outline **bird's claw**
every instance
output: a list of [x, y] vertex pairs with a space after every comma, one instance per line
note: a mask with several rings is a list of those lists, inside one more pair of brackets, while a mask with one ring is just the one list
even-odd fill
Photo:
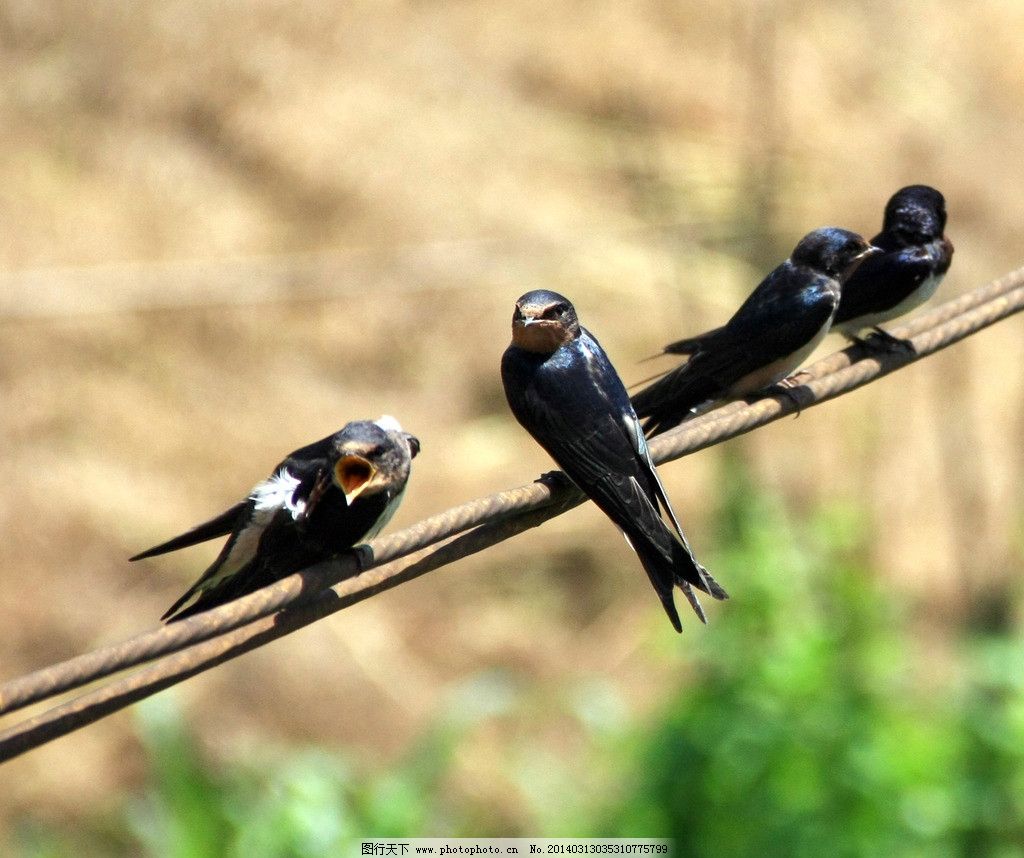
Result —
[[375, 559], [373, 549], [367, 544], [361, 544], [353, 547], [353, 551], [358, 568], [360, 574], [373, 565]]
[[860, 340], [860, 343], [875, 351], [894, 353], [916, 354], [916, 350], [911, 340], [897, 337], [879, 327], [875, 327], [866, 339]]
[[796, 418], [801, 415], [804, 403], [798, 393], [798, 391], [806, 381], [810, 379], [810, 374], [805, 371], [801, 371], [793, 375], [783, 379], [769, 388], [769, 393], [779, 395], [783, 395], [793, 403], [796, 409]]
[[812, 377], [807, 370], [801, 370], [796, 373], [783, 379], [777, 383], [777, 387], [787, 390], [791, 390], [801, 386]]
[[545, 484], [553, 491], [564, 490], [569, 488], [574, 484], [562, 470], [554, 470], [543, 473], [536, 481]]

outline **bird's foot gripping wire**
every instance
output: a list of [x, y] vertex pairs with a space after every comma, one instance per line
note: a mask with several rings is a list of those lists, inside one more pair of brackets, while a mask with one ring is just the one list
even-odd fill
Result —
[[767, 389], [767, 393], [771, 395], [784, 395], [796, 406], [796, 417], [800, 416], [804, 403], [799, 395], [798, 391], [806, 381], [810, 379], [810, 374], [802, 370], [781, 380]]
[[570, 489], [574, 486], [572, 481], [562, 470], [554, 470], [543, 473], [535, 482], [540, 482], [548, 486], [553, 493]]
[[366, 544], [359, 544], [352, 548], [358, 568], [360, 574], [364, 572], [374, 564], [375, 559], [372, 547]]
[[867, 342], [873, 347], [883, 351], [910, 354], [916, 354], [916, 350], [911, 340], [897, 337], [879, 327], [875, 327], [872, 332], [867, 338]]
[[872, 352], [893, 354], [898, 353], [914, 355], [916, 350], [912, 342], [908, 339], [899, 338], [876, 326], [866, 338], [856, 337], [850, 337], [854, 343]]

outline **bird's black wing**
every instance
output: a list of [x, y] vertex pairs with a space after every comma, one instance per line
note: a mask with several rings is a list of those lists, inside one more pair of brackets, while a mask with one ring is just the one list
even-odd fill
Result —
[[702, 373], [727, 386], [748, 374], [798, 351], [814, 338], [829, 321], [836, 309], [835, 287], [827, 277], [787, 263], [777, 268], [762, 281], [710, 344], [713, 348], [704, 349], [699, 355]]
[[[653, 388], [659, 387], [658, 399], [684, 394], [697, 378], [712, 383], [716, 389], [723, 391], [745, 376], [792, 354], [808, 343], [828, 321], [835, 306], [833, 302], [823, 302], [807, 312], [781, 320], [768, 329], [764, 328], [720, 338], [713, 349], [698, 352], [687, 362], [635, 396], [632, 403], [642, 418], [648, 400], [645, 394], [654, 396]], [[641, 407], [636, 407], [639, 399]]]
[[[705, 621], [704, 611], [688, 589], [692, 585], [718, 598], [725, 598], [724, 592], [696, 560], [679, 530], [678, 540], [668, 528], [658, 509], [659, 502], [667, 506], [667, 496], [654, 471], [641, 462], [627, 440], [622, 424], [610, 415], [594, 416], [585, 427], [564, 421], [559, 413], [542, 407], [533, 411], [534, 417], [545, 421], [546, 433], [543, 445], [570, 478], [623, 532], [640, 559], [674, 626], [680, 628], [679, 618], [672, 603], [672, 587], [678, 583], [700, 618]], [[678, 525], [672, 512], [673, 525]], [[637, 421], [637, 432], [642, 434]]]
[[[676, 557], [677, 568], [680, 561], [678, 547], [682, 549], [683, 556], [682, 565], [690, 567], [698, 580], [685, 579], [716, 599], [728, 599], [728, 593], [696, 559], [669, 499], [648, 447], [644, 432], [634, 412], [626, 424], [641, 462], [642, 470], [649, 479], [649, 490], [647, 494], [657, 511], [659, 506], [671, 521], [677, 540], [673, 544], [673, 552]], [[683, 583], [677, 580], [698, 615], [704, 620], [703, 611], [693, 595]]]
[[[132, 556], [128, 561], [134, 561], [159, 555], [193, 545], [228, 534], [239, 524], [241, 514], [247, 505], [248, 499], [241, 501], [214, 518], [191, 529], [165, 542]], [[330, 445], [333, 435], [295, 450], [275, 468], [275, 473], [286, 467], [295, 474], [306, 471], [305, 463], [318, 463], [326, 460], [330, 450]]]
[[291, 517], [283, 508], [261, 517], [255, 510], [255, 502], [250, 499], [244, 512], [245, 523], [234, 531], [218, 556], [194, 584], [166, 610], [160, 620], [178, 620], [217, 606], [254, 590], [261, 586], [253, 582], [253, 574], [258, 567], [257, 558], [261, 541], [266, 531], [274, 525], [280, 526]]
[[244, 499], [214, 518], [189, 530], [165, 542], [130, 557], [130, 562], [159, 555], [193, 545], [228, 534], [236, 526], [247, 503]]
[[763, 288], [773, 280], [770, 276], [750, 297], [705, 349], [698, 351], [685, 363], [635, 394], [631, 401], [639, 417], [647, 419], [646, 429], [654, 435], [681, 422], [693, 408], [710, 399], [720, 398], [735, 384], [750, 375], [797, 352], [813, 339], [828, 322], [836, 307], [835, 295], [826, 289], [790, 288], [784, 283], [773, 283], [771, 288]]
[[606, 397], [588, 385], [577, 385], [573, 388], [551, 389], [542, 384], [525, 387], [507, 388], [510, 405], [517, 418], [549, 453], [566, 473], [584, 492], [594, 498], [594, 492], [607, 497], [599, 505], [617, 521], [639, 512], [639, 508], [624, 489], [630, 478], [637, 479], [641, 475], [636, 454], [628, 442], [620, 416], [613, 413]]
[[[178, 613], [174, 618], [179, 619], [216, 606], [253, 591], [294, 570], [278, 566], [278, 557], [288, 557], [305, 565], [300, 528], [323, 495], [325, 482], [330, 480], [326, 458], [304, 458], [296, 452], [283, 461], [270, 479], [258, 485], [248, 499], [240, 505], [235, 527], [218, 556], [202, 575], [165, 613], [162, 620]], [[321, 449], [316, 444], [301, 450], [315, 453]], [[273, 557], [268, 556], [267, 544], [274, 545]], [[196, 602], [179, 612], [180, 608], [194, 598]]]
[[294, 450], [278, 465], [278, 469], [286, 467], [292, 470], [300, 470], [307, 471], [310, 466], [317, 466], [327, 462], [330, 458], [335, 435], [331, 435]]
[[673, 354], [690, 355], [707, 348], [718, 338], [722, 336], [726, 326], [722, 326], [690, 338], [684, 338], [668, 344], [663, 349], [663, 353]]

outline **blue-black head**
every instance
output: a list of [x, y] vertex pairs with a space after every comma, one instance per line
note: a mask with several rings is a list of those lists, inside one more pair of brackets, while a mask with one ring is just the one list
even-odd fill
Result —
[[534, 290], [523, 295], [516, 302], [512, 323], [512, 343], [519, 348], [542, 354], [549, 354], [580, 336], [580, 327], [576, 312], [571, 302], [561, 294], [548, 290]]
[[896, 235], [903, 243], [910, 244], [925, 243], [941, 237], [945, 228], [947, 216], [944, 197], [938, 190], [926, 185], [911, 185], [901, 189], [892, 196], [886, 205], [882, 230]]
[[797, 245], [790, 257], [792, 264], [806, 266], [834, 278], [842, 279], [848, 276], [866, 257], [881, 252], [866, 241], [863, 237], [851, 231], [834, 227], [828, 227], [815, 230], [807, 234]]

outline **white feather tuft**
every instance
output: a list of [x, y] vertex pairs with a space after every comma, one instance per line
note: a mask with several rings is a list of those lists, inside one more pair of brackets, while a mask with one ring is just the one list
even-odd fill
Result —
[[268, 479], [254, 487], [250, 497], [255, 503], [255, 510], [259, 512], [280, 509], [287, 509], [295, 520], [304, 512], [306, 504], [303, 499], [293, 503], [293, 495], [299, 484], [299, 480], [286, 469], [282, 468]]
[[386, 432], [401, 432], [403, 431], [401, 426], [397, 419], [390, 415], [384, 414], [378, 420], [374, 421], [377, 426]]

